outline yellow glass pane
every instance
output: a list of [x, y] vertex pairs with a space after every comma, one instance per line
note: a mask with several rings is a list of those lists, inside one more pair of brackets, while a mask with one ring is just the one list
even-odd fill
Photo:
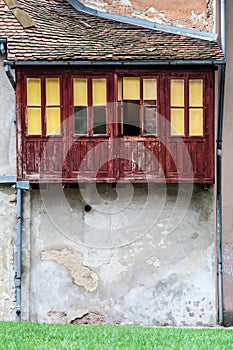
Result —
[[27, 78], [27, 105], [30, 106], [40, 106], [41, 104], [41, 82], [39, 78]]
[[60, 82], [59, 78], [46, 78], [46, 105], [49, 106], [56, 105], [60, 105]]
[[192, 107], [202, 107], [203, 105], [203, 80], [201, 79], [197, 80], [189, 80], [189, 106]]
[[46, 133], [47, 135], [60, 134], [60, 108], [58, 107], [49, 107], [51, 108], [46, 108]]
[[41, 134], [41, 108], [27, 108], [27, 133], [31, 135], [36, 135]]
[[171, 106], [173, 107], [180, 106], [180, 107], [184, 106], [184, 80], [173, 79], [172, 81], [171, 79]]
[[87, 90], [87, 79], [85, 78], [75, 78], [74, 81], [74, 106], [86, 106], [88, 105]]
[[174, 109], [171, 109], [171, 135], [184, 135], [184, 109], [178, 108]]
[[93, 97], [93, 106], [104, 105], [106, 105], [106, 79], [104, 78], [100, 78], [96, 79], [92, 79]]
[[189, 135], [192, 136], [198, 136], [203, 135], [203, 109], [199, 108], [195, 108], [197, 109], [190, 109], [189, 112]]
[[157, 79], [143, 79], [143, 99], [146, 100], [157, 100]]
[[118, 101], [122, 101], [122, 90], [123, 92], [122, 83], [122, 78], [118, 78]]
[[126, 100], [140, 100], [140, 78], [138, 77], [124, 77], [123, 80], [123, 99]]

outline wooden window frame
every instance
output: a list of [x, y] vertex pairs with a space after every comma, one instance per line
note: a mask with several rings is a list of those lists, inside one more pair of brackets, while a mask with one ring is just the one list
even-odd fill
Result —
[[[24, 81], [24, 85], [25, 87], [21, 90], [23, 91], [22, 98], [22, 103], [24, 112], [23, 113], [24, 116], [22, 124], [26, 137], [30, 138], [33, 137], [38, 138], [61, 137], [63, 136], [62, 124], [63, 120], [62, 115], [63, 117], [63, 96], [62, 79], [62, 75], [58, 73], [53, 73], [55, 74], [45, 74], [41, 75], [37, 74], [29, 74], [25, 77]], [[27, 80], [29, 78], [36, 79], [40, 79], [41, 85], [41, 134], [28, 134], [27, 121]], [[48, 107], [46, 104], [46, 79], [48, 78], [55, 78], [59, 79], [60, 93], [60, 133], [54, 134], [47, 134], [46, 117], [46, 108]]]
[[[101, 75], [77, 74], [73, 75], [73, 73], [69, 78], [69, 84], [71, 93], [70, 96], [70, 116], [74, 115], [74, 110], [75, 106], [74, 101], [74, 79], [79, 78], [83, 79], [87, 79], [87, 124], [88, 128], [87, 133], [75, 133], [74, 117], [71, 123], [71, 127], [72, 131], [71, 132], [74, 138], [87, 137], [91, 137], [95, 138], [102, 137], [109, 137], [111, 132], [110, 127], [110, 113], [108, 105], [110, 101], [109, 92], [109, 86], [108, 82], [109, 76], [102, 74]], [[93, 79], [106, 79], [106, 133], [94, 134], [93, 129], [94, 116], [93, 103], [93, 96], [92, 83]]]
[[[117, 109], [116, 113], [115, 132], [115, 136], [125, 136], [131, 138], [137, 138], [143, 137], [150, 138], [151, 136], [156, 137], [159, 129], [160, 125], [158, 118], [161, 111], [161, 107], [162, 103], [161, 95], [159, 91], [159, 88], [161, 77], [158, 73], [153, 74], [144, 71], [139, 73], [127, 72], [117, 72], [115, 79], [115, 99], [114, 101], [117, 105], [116, 109]], [[118, 100], [118, 78], [122, 78], [122, 93], [123, 91], [123, 78], [127, 78], [129, 77], [140, 78], [140, 94], [139, 105], [139, 109], [140, 121], [139, 119], [140, 127], [140, 135], [129, 135], [119, 132], [119, 128], [118, 125], [121, 124], [121, 130], [123, 130], [124, 121], [123, 112], [124, 114], [123, 107], [124, 102], [123, 95], [121, 101]], [[157, 91], [156, 110], [156, 133], [144, 133], [144, 113], [146, 105], [145, 105], [143, 97], [143, 79], [154, 79], [157, 81], [156, 86]], [[121, 120], [119, 120], [119, 107], [121, 110]], [[120, 107], [119, 106], [120, 103]]]
[[[167, 114], [169, 118], [169, 122], [171, 123], [171, 108], [182, 108], [180, 107], [175, 107], [171, 105], [171, 94], [170, 90], [171, 86], [171, 80], [184, 80], [184, 107], [183, 105], [184, 111], [184, 135], [172, 134], [170, 128], [170, 136], [176, 138], [176, 137], [189, 138], [201, 138], [205, 137], [205, 131], [207, 126], [208, 120], [207, 122], [208, 116], [207, 117], [208, 110], [207, 112], [207, 105], [210, 105], [209, 96], [210, 95], [208, 86], [210, 77], [206, 74], [202, 73], [192, 73], [188, 72], [186, 73], [172, 73], [168, 80], [168, 84], [167, 89], [169, 96], [167, 101], [169, 106], [169, 111], [167, 108]], [[190, 115], [189, 110], [192, 108], [198, 108], [190, 106], [189, 101], [189, 80], [203, 80], [203, 107], [199, 107], [203, 109], [203, 131], [202, 135], [190, 135], [190, 127], [189, 123], [190, 119]]]

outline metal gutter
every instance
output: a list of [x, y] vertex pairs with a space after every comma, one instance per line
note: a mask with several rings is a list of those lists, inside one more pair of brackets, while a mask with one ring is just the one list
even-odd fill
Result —
[[165, 66], [194, 65], [224, 65], [226, 60], [163, 60], [152, 60], [148, 61], [148, 60], [143, 61], [139, 60], [113, 61], [12, 61], [4, 60], [4, 66], [7, 67], [11, 66], [12, 68], [16, 67], [25, 66], [133, 66], [137, 65], [146, 66], [154, 66], [156, 65]]
[[10, 69], [11, 65], [7, 64], [6, 65], [4, 60], [4, 68], [7, 76], [14, 90], [15, 90], [16, 86], [16, 83], [14, 78], [12, 74]]
[[[220, 325], [224, 324], [223, 296], [223, 285], [222, 262], [222, 145], [223, 125], [224, 107], [225, 85], [225, 73], [226, 67], [224, 63], [221, 68], [221, 77], [220, 88], [219, 107], [218, 126], [217, 135], [217, 207], [217, 254], [218, 276], [218, 321]], [[226, 58], [226, 7], [225, 0], [221, 0], [221, 44], [224, 55]]]
[[158, 30], [169, 33], [173, 34], [182, 35], [194, 38], [203, 39], [201, 40], [217, 41], [217, 34], [213, 33], [202, 32], [197, 30], [191, 29], [181, 28], [183, 27], [170, 26], [146, 20], [144, 20], [123, 16], [116, 15], [114, 14], [110, 14], [106, 12], [93, 9], [85, 5], [78, 0], [68, 0], [69, 3], [77, 10], [85, 13], [90, 15], [94, 15], [102, 18], [107, 19], [113, 20], [122, 23], [129, 24], [153, 30]]

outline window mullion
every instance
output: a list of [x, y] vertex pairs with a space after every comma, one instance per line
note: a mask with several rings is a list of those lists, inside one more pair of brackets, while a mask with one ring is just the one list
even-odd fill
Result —
[[41, 114], [42, 136], [45, 137], [46, 135], [46, 99], [45, 82], [45, 76], [41, 77]]
[[90, 77], [89, 76], [87, 80], [88, 88], [87, 86], [88, 96], [88, 106], [87, 110], [88, 128], [88, 136], [93, 136], [93, 119], [94, 115], [93, 110], [93, 99], [92, 82], [92, 78]]
[[189, 80], [186, 76], [185, 80], [184, 89], [184, 104], [185, 112], [184, 110], [185, 122], [185, 135], [186, 137], [189, 136]]
[[144, 128], [143, 124], [144, 120], [143, 122], [144, 116], [144, 109], [143, 92], [143, 79], [141, 76], [140, 81], [140, 108], [139, 106], [140, 110], [140, 136], [143, 136], [143, 128]]

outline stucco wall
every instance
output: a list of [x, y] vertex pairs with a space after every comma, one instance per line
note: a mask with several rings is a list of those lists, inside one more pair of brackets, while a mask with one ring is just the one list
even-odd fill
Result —
[[204, 31], [212, 31], [214, 18], [213, 0], [200, 0], [193, 2], [194, 1], [176, 0], [171, 1], [151, 0], [146, 0], [142, 1], [138, 0], [80, 0], [85, 5], [98, 10], [119, 15], [135, 17], [136, 18], [145, 19], [169, 25], [174, 25], [189, 28], [193, 28]]
[[[24, 300], [28, 300], [29, 317], [31, 321], [54, 322], [101, 323], [160, 325], [212, 325], [216, 323], [214, 257], [215, 250], [214, 243], [213, 190], [205, 191], [198, 186], [193, 187], [188, 185], [178, 189], [177, 185], [170, 185], [166, 188], [160, 185], [154, 185], [148, 189], [146, 185], [125, 186], [116, 190], [109, 185], [98, 185], [96, 194], [93, 186], [82, 189], [67, 188], [63, 191], [62, 185], [51, 185], [45, 189], [31, 191], [30, 254], [31, 265], [30, 276], [30, 289], [24, 289]], [[87, 204], [91, 206], [91, 211], [84, 211]]]
[[[15, 309], [14, 311], [15, 295], [14, 281], [15, 273], [15, 254], [16, 250], [15, 245], [16, 219], [16, 197], [15, 190], [9, 185], [0, 184], [0, 320], [15, 320]], [[3, 67], [3, 57], [0, 55], [0, 176], [9, 175], [15, 175], [15, 162], [16, 158], [15, 147], [15, 124], [13, 123], [15, 107], [15, 102], [14, 91], [9, 82]]]
[[231, 175], [233, 171], [232, 151], [233, 147], [233, 123], [232, 110], [233, 88], [233, 71], [232, 67], [233, 57], [233, 46], [232, 42], [233, 26], [231, 15], [233, 8], [233, 1], [226, 1], [226, 26], [227, 30], [226, 34], [227, 42], [227, 49], [226, 58], [227, 56], [226, 75], [225, 95], [224, 116], [223, 141], [223, 176], [222, 178], [223, 190], [223, 265], [224, 289], [223, 293], [224, 303], [225, 319], [226, 323], [233, 325], [233, 199], [232, 201], [233, 189]]
[[0, 188], [0, 320], [15, 320], [15, 314], [14, 306], [15, 299], [14, 276], [15, 272], [14, 270], [15, 252], [16, 252], [15, 245], [16, 217], [16, 201], [15, 190], [8, 185], [1, 185]]
[[16, 175], [16, 155], [15, 136], [16, 128], [14, 123], [15, 109], [15, 95], [14, 90], [9, 81], [5, 73], [3, 65], [3, 61], [4, 57], [0, 55], [0, 118], [0, 176], [7, 175]]

